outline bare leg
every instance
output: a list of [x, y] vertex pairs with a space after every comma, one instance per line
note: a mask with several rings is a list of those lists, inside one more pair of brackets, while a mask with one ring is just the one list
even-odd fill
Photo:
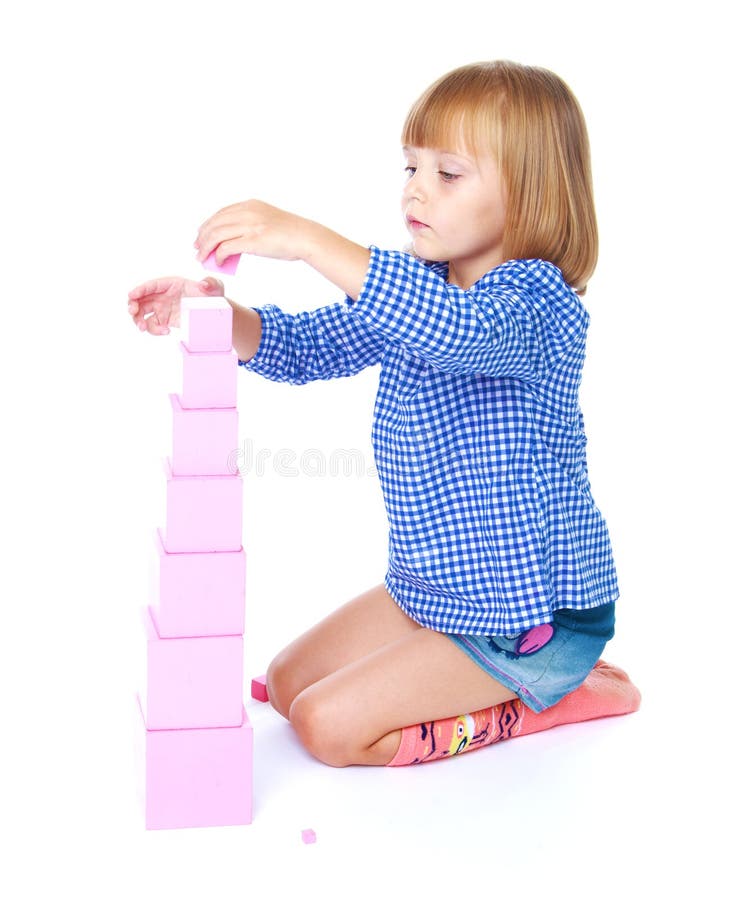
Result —
[[272, 706], [289, 719], [309, 752], [332, 766], [388, 764], [398, 749], [402, 727], [462, 714], [513, 699], [516, 695], [484, 672], [444, 635], [423, 628], [404, 614], [392, 600], [382, 585], [352, 600], [288, 646], [273, 660], [266, 679]]
[[282, 715], [289, 719], [289, 709], [294, 698], [306, 688], [346, 665], [401, 637], [421, 628], [402, 612], [381, 584], [350, 601], [309, 630], [280, 652], [270, 665], [267, 674], [267, 688], [271, 705]]
[[333, 766], [359, 765], [385, 765], [393, 758], [399, 745], [401, 729], [411, 725], [459, 715], [505, 702], [516, 695], [484, 672], [445, 635], [418, 627], [408, 634], [341, 668], [304, 689], [294, 700], [290, 709], [290, 721], [304, 744], [317, 758]]

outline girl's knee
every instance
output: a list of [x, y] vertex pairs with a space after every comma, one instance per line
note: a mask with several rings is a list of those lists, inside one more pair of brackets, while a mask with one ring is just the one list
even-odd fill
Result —
[[289, 719], [301, 742], [310, 753], [322, 762], [334, 767], [343, 767], [353, 764], [353, 754], [348, 741], [347, 728], [337, 714], [336, 708], [320, 695], [318, 691], [305, 690], [295, 698], [291, 705]]
[[295, 684], [291, 675], [293, 667], [287, 663], [286, 650], [273, 659], [267, 670], [266, 677], [267, 691], [270, 703], [277, 712], [286, 718], [290, 718], [290, 707], [297, 693], [298, 688]]

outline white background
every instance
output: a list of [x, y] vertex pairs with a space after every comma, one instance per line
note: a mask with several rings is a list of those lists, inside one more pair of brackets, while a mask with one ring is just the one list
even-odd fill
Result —
[[[489, 894], [509, 887], [516, 896], [611, 896], [634, 885], [690, 887], [706, 897], [722, 896], [720, 836], [709, 817], [728, 800], [715, 709], [725, 706], [728, 620], [727, 336], [728, 80], [718, 3], [393, 2], [387, 4], [191, 2], [70, 3], [23, 3], [2, 14], [2, 355], [2, 737], [3, 896], [49, 896], [66, 887], [76, 896], [245, 897], [277, 886], [311, 895], [421, 893], [449, 887]], [[611, 529], [622, 590], [617, 633], [606, 657], [627, 668], [644, 693], [643, 711], [625, 720], [572, 727], [418, 770], [332, 770], [310, 761], [269, 708], [256, 705], [256, 822], [247, 828], [145, 833], [134, 798], [132, 701], [151, 529], [155, 526], [166, 430], [164, 401], [178, 374], [177, 340], [140, 336], [127, 321], [126, 293], [135, 283], [160, 274], [202, 275], [191, 246], [199, 223], [224, 204], [255, 196], [316, 219], [367, 245], [402, 246], [400, 126], [410, 103], [437, 76], [463, 62], [501, 57], [547, 66], [568, 80], [584, 108], [590, 131], [601, 242], [600, 263], [585, 301], [593, 317], [583, 392], [592, 485]], [[370, 473], [369, 429], [377, 372], [354, 379], [294, 389], [241, 374], [241, 435], [261, 464], [245, 486], [245, 543], [249, 558], [245, 678], [260, 674], [278, 648], [340, 602], [383, 579], [386, 526], [376, 479]], [[241, 304], [276, 302], [292, 312], [340, 299], [336, 291], [300, 265], [245, 259], [226, 291]], [[283, 476], [265, 454], [285, 450], [325, 465]], [[349, 475], [328, 463], [336, 450], [358, 450], [366, 471]], [[318, 831], [316, 846], [300, 843], [302, 827]]]

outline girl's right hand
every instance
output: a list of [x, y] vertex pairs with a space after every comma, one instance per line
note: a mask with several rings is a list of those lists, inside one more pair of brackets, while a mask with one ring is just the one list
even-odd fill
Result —
[[211, 296], [224, 296], [224, 288], [222, 282], [212, 277], [208, 277], [199, 282], [177, 277], [164, 277], [145, 282], [131, 290], [128, 295], [128, 310], [139, 330], [155, 335], [168, 335], [171, 327], [180, 327], [180, 302], [182, 297]]

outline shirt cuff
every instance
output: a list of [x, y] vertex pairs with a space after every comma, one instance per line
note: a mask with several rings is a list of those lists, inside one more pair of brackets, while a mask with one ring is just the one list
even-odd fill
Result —
[[367, 319], [378, 316], [379, 309], [385, 305], [385, 297], [381, 289], [386, 267], [387, 258], [396, 254], [381, 249], [371, 244], [369, 263], [361, 289], [355, 301], [348, 297], [346, 302], [354, 304], [352, 308], [362, 318]]
[[259, 315], [261, 322], [261, 336], [259, 345], [255, 354], [249, 361], [238, 360], [238, 365], [249, 370], [270, 378], [275, 374], [275, 358], [278, 344], [277, 337], [277, 331], [271, 307], [252, 308]]

